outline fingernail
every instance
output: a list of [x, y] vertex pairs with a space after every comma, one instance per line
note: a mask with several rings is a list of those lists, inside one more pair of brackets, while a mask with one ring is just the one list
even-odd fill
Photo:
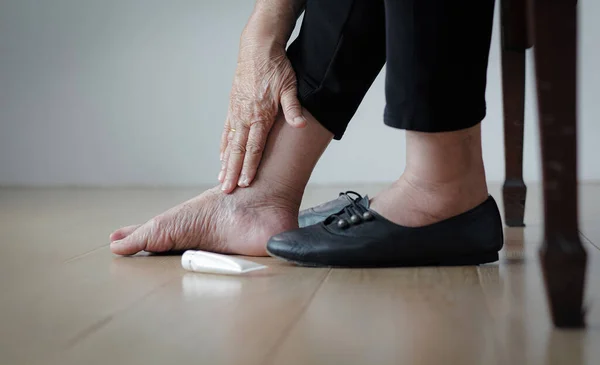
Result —
[[219, 175], [218, 176], [218, 180], [222, 182], [222, 180], [224, 176], [224, 171], [220, 171]]
[[230, 190], [233, 186], [232, 182], [230, 181], [228, 181], [223, 185], [221, 190], [224, 191]]
[[220, 156], [220, 161], [224, 160], [223, 159], [223, 155], [224, 155], [221, 151]]
[[122, 243], [122, 240], [118, 240], [111, 242], [111, 245], [118, 245]]
[[247, 187], [249, 185], [248, 180], [248, 178], [244, 176], [240, 177], [238, 184], [240, 187]]
[[306, 120], [304, 117], [300, 116], [296, 117], [295, 117], [293, 121], [295, 123], [293, 124], [299, 125], [303, 124], [307, 121]]

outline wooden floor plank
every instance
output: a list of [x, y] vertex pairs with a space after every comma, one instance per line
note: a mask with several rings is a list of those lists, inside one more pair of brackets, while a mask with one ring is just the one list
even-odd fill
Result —
[[436, 364], [445, 363], [468, 364], [494, 364], [499, 356], [496, 349], [491, 317], [488, 311], [476, 267], [432, 268], [350, 270], [337, 269], [333, 271], [295, 327], [272, 360], [273, 364]]

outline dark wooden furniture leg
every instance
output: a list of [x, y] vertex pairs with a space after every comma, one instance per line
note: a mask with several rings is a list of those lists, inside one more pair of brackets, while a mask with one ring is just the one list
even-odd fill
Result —
[[576, 67], [577, 63], [577, 9], [575, 0], [537, 0], [532, 6], [532, 14], [536, 81], [537, 86], [543, 181], [544, 211], [544, 241], [540, 251], [543, 273], [553, 321], [557, 328], [585, 327], [582, 306], [587, 258], [579, 237], [578, 226], [577, 147], [576, 129], [577, 113]]
[[524, 227], [524, 215], [526, 195], [526, 186], [524, 182], [522, 173], [523, 167], [523, 146], [524, 124], [525, 90], [525, 69], [526, 49], [530, 47], [528, 39], [526, 4], [526, 0], [501, 0], [501, 33], [502, 75], [504, 121], [505, 163], [505, 181], [503, 186], [504, 220], [506, 225], [512, 227]]

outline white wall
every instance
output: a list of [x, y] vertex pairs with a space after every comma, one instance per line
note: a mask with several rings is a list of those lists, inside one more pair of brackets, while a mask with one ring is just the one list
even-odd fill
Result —
[[[200, 1], [196, 0], [0, 0], [0, 185], [190, 185], [215, 182], [219, 167], [218, 145], [236, 58], [239, 35], [252, 8], [252, 0]], [[398, 176], [404, 167], [403, 132], [384, 126], [381, 120], [384, 102], [383, 73], [375, 83], [341, 142], [334, 142], [317, 167], [312, 181], [318, 183], [389, 181]], [[599, 153], [600, 83], [599, 2], [580, 1], [580, 88], [579, 123], [580, 179], [600, 180], [600, 165], [595, 158]], [[484, 156], [490, 181], [501, 181], [504, 177], [502, 120], [499, 59], [498, 23], [497, 18], [490, 58], [488, 93], [488, 116], [484, 123]], [[525, 157], [525, 176], [528, 181], [539, 180], [538, 143], [531, 72], [529, 76]]]

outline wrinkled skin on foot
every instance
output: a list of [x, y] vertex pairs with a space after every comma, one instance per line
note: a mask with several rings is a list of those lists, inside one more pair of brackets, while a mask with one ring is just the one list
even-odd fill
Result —
[[132, 255], [142, 251], [154, 253], [195, 249], [220, 253], [254, 256], [266, 256], [266, 243], [272, 235], [297, 227], [298, 206], [285, 200], [285, 197], [279, 197], [245, 189], [229, 195], [223, 194], [217, 186], [153, 218], [141, 225], [124, 227], [112, 233], [110, 247], [113, 253], [121, 255]]

